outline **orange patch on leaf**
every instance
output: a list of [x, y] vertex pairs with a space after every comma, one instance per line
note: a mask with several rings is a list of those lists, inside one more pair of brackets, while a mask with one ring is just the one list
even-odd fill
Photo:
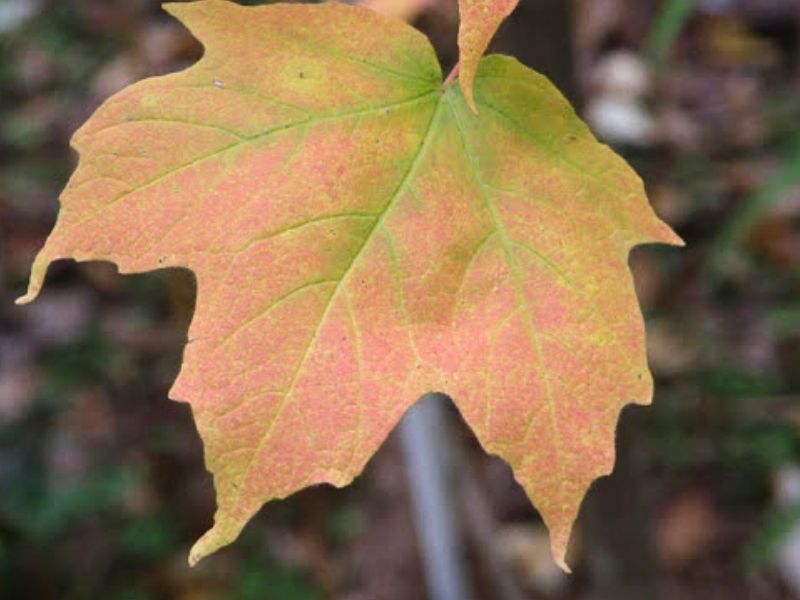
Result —
[[617, 155], [597, 141], [550, 82], [508, 57], [492, 56], [476, 62], [474, 102], [458, 88], [441, 89], [441, 75], [433, 50], [421, 34], [400, 21], [342, 4], [243, 7], [221, 0], [166, 5], [206, 45], [205, 57], [186, 71], [138, 82], [108, 100], [73, 137], [81, 162], [62, 195], [58, 222], [34, 263], [26, 303], [37, 295], [52, 260], [113, 260], [123, 273], [181, 265], [197, 276], [198, 298], [181, 371], [169, 395], [191, 403], [217, 493], [215, 524], [190, 551], [192, 564], [234, 540], [261, 504], [323, 481], [344, 486], [356, 476], [409, 406], [428, 391], [449, 393], [486, 449], [506, 459], [552, 531], [554, 557], [562, 567], [572, 524], [589, 484], [612, 468], [617, 414], [626, 403], [649, 403], [652, 385], [646, 362], [643, 326], [626, 261], [632, 245], [650, 242], [681, 243], [650, 209], [640, 179]]

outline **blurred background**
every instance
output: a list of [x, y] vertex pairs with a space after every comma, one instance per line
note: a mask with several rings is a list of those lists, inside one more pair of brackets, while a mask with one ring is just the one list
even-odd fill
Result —
[[[791, 0], [524, 0], [491, 45], [548, 75], [559, 85], [600, 137], [620, 151], [643, 176], [655, 209], [688, 243], [687, 248], [641, 247], [630, 258], [647, 323], [649, 358], [657, 381], [653, 407], [628, 407], [621, 416], [616, 472], [594, 484], [584, 503], [570, 551], [574, 574], [566, 577], [551, 562], [547, 532], [503, 461], [484, 454], [448, 400], [446, 411], [456, 450], [458, 527], [469, 585], [477, 599], [800, 599], [800, 32], [800, 2]], [[152, 0], [0, 0], [0, 599], [411, 600], [427, 598], [399, 437], [393, 433], [354, 485], [341, 490], [321, 486], [269, 505], [249, 525], [239, 541], [190, 570], [185, 561], [190, 544], [212, 524], [214, 493], [188, 406], [168, 401], [166, 393], [177, 372], [194, 300], [193, 278], [186, 272], [167, 271], [121, 277], [110, 264], [60, 262], [52, 267], [43, 294], [32, 306], [16, 307], [12, 300], [23, 293], [30, 264], [55, 219], [58, 195], [76, 162], [68, 138], [102, 100], [135, 80], [185, 67], [199, 56], [200, 46]], [[365, 0], [371, 7], [409, 20], [431, 37], [446, 69], [454, 63], [457, 19], [455, 0]]]

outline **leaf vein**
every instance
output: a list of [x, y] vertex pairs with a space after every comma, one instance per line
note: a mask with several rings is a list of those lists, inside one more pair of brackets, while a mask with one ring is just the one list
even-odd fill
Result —
[[[519, 274], [515, 266], [516, 262], [511, 251], [511, 242], [506, 233], [495, 207], [489, 196], [485, 193], [485, 189], [478, 164], [471, 151], [456, 109], [447, 94], [447, 99], [463, 144], [464, 151], [471, 166], [482, 197], [491, 215], [496, 229], [500, 237], [519, 300], [525, 310], [523, 312], [531, 343], [537, 356], [540, 370], [540, 376], [544, 387], [546, 400], [549, 412], [556, 460], [561, 477], [559, 477], [559, 496], [563, 497], [564, 491], [564, 469], [560, 434], [555, 413], [555, 407], [545, 366], [543, 354], [536, 330], [531, 317], [531, 310], [523, 290]], [[526, 440], [532, 428], [533, 423], [529, 422], [523, 441]]]
[[355, 253], [329, 297], [315, 328], [303, 350], [301, 358], [292, 376], [284, 396], [253, 454], [253, 458], [248, 465], [242, 477], [240, 491], [255, 462], [257, 456], [271, 435], [273, 429], [295, 386], [321, 328], [326, 319], [334, 299], [341, 288], [352, 268], [359, 258], [375, 232], [382, 223], [385, 216], [391, 209], [413, 175], [429, 143], [433, 126], [440, 111], [443, 96], [440, 96], [429, 122], [421, 138], [420, 144], [406, 172], [386, 203], [374, 225], [366, 235], [364, 241]]
[[361, 110], [347, 112], [314, 119], [307, 119], [271, 129], [245, 140], [226, 145], [219, 149], [193, 159], [156, 176], [114, 197], [110, 201], [90, 212], [83, 218], [72, 224], [73, 229], [84, 223], [103, 211], [133, 194], [159, 182], [185, 169], [201, 163], [207, 160], [219, 157], [242, 146], [273, 135], [301, 127], [353, 117], [366, 113], [376, 112], [417, 102], [439, 93], [437, 89], [417, 96], [394, 103], [377, 107], [371, 107]]

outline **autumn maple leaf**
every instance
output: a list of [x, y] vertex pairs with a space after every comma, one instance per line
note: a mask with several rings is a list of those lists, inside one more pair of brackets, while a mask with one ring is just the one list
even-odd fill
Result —
[[[646, 362], [643, 325], [626, 262], [631, 246], [647, 242], [679, 243], [679, 239], [652, 213], [637, 175], [608, 148], [598, 143], [556, 89], [544, 78], [506, 56], [480, 59], [474, 77], [474, 106], [457, 85], [442, 89], [440, 68], [427, 38], [403, 23], [348, 5], [277, 5], [246, 8], [221, 0], [166, 5], [207, 48], [203, 59], [185, 71], [139, 82], [109, 99], [73, 137], [81, 162], [62, 195], [59, 219], [33, 266], [26, 302], [36, 297], [52, 260], [113, 260], [125, 274], [163, 267], [189, 267], [197, 277], [197, 304], [181, 371], [169, 396], [191, 403], [216, 487], [218, 504], [214, 527], [192, 548], [192, 563], [233, 540], [263, 503], [321, 481], [344, 486], [356, 476], [405, 411], [421, 395], [436, 390], [450, 395], [487, 450], [506, 459], [551, 530], [554, 557], [562, 566], [572, 523], [589, 484], [613, 468], [615, 424], [623, 404], [650, 402], [652, 385]], [[462, 73], [470, 71], [473, 58], [463, 59]]]

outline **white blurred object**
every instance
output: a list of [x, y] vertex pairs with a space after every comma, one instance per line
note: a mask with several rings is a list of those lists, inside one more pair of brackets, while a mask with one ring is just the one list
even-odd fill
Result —
[[640, 146], [649, 145], [654, 141], [656, 128], [654, 119], [645, 108], [642, 101], [645, 95], [650, 91], [651, 83], [650, 74], [646, 65], [636, 54], [628, 51], [618, 51], [607, 54], [595, 67], [591, 78], [593, 91], [597, 94], [589, 101], [586, 111], [587, 120], [599, 137], [612, 143]]
[[449, 25], [457, 24], [458, 12], [457, 3], [451, 0], [348, 0], [349, 2], [366, 7], [385, 16], [400, 18], [411, 23], [426, 13], [435, 16], [436, 20]]
[[650, 74], [648, 68], [642, 59], [635, 53], [628, 51], [615, 51], [604, 56], [594, 69], [592, 76], [593, 85], [600, 90], [602, 95], [611, 95], [627, 97], [633, 99], [639, 99], [650, 90]]
[[0, 35], [11, 32], [20, 26], [37, 13], [40, 9], [40, 3], [36, 0], [3, 0], [0, 4]]
[[[785, 536], [776, 554], [775, 563], [785, 582], [795, 594], [800, 594], [800, 522], [796, 522]], [[779, 509], [789, 507], [800, 502], [800, 465], [788, 465], [778, 470], [774, 477], [774, 489], [775, 501]]]
[[563, 588], [566, 581], [566, 576], [556, 565], [552, 558], [549, 533], [543, 527], [526, 524], [515, 524], [506, 526], [498, 532], [497, 539], [498, 549], [505, 560], [511, 565], [527, 589], [536, 590], [550, 594], [554, 593]]
[[654, 121], [644, 108], [635, 100], [611, 96], [599, 96], [590, 102], [586, 110], [586, 117], [595, 133], [601, 138], [609, 142], [627, 144], [640, 146], [647, 145], [653, 141], [655, 132], [655, 126]]
[[400, 18], [410, 22], [429, 9], [434, 4], [434, 0], [359, 0], [357, 3], [383, 15]]
[[32, 369], [26, 365], [24, 368], [8, 369], [0, 370], [0, 424], [7, 425], [23, 416], [33, 402], [36, 383]]
[[65, 343], [75, 340], [80, 333], [86, 330], [91, 316], [94, 312], [92, 300], [88, 293], [81, 291], [62, 291], [54, 290], [42, 294], [42, 302], [34, 303], [26, 307], [21, 311], [22, 317], [27, 324], [32, 338], [40, 343], [49, 344], [56, 344]]

